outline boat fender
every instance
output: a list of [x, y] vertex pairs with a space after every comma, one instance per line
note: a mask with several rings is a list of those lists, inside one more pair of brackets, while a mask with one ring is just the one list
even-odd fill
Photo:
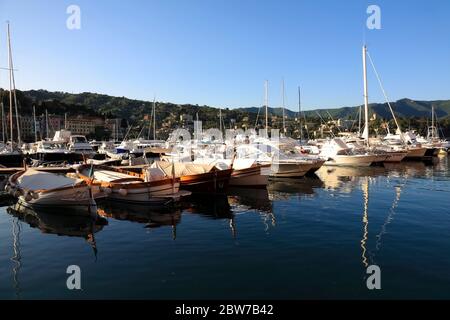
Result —
[[120, 195], [125, 196], [127, 195], [128, 191], [125, 189], [119, 189], [119, 191], [118, 191]]

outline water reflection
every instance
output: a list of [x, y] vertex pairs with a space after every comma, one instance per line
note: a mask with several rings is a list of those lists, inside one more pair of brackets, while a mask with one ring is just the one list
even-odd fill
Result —
[[13, 217], [12, 222], [13, 246], [13, 255], [11, 259], [13, 263], [13, 270], [12, 268], [13, 276], [14, 290], [16, 299], [20, 299], [20, 293], [21, 291], [20, 287], [19, 274], [22, 264], [21, 259], [21, 247], [20, 242], [21, 226], [17, 218]]
[[267, 187], [268, 192], [270, 200], [285, 200], [294, 197], [300, 198], [301, 197], [311, 197], [315, 195], [315, 190], [319, 188], [323, 188], [324, 184], [322, 180], [317, 176], [310, 177], [304, 177], [299, 179], [287, 178], [272, 180]]
[[103, 217], [108, 218], [112, 218], [118, 220], [125, 220], [145, 224], [145, 228], [152, 229], [168, 226], [172, 228], [172, 239], [176, 240], [176, 226], [181, 220], [181, 209], [165, 208], [164, 207], [158, 208], [151, 207], [144, 205], [127, 204], [118, 202], [103, 201], [98, 204], [98, 214]]
[[85, 239], [88, 244], [92, 247], [95, 257], [97, 257], [97, 248], [94, 234], [102, 230], [103, 226], [107, 224], [107, 220], [100, 218], [94, 220], [88, 217], [64, 215], [60, 215], [53, 212], [40, 211], [32, 209], [16, 203], [15, 205], [8, 207], [7, 212], [18, 220], [22, 221], [30, 225], [30, 227], [39, 229], [43, 234], [53, 234], [61, 236], [79, 237]]

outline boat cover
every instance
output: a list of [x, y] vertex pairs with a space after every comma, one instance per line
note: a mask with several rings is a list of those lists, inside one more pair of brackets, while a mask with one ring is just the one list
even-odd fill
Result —
[[76, 179], [68, 177], [63, 175], [52, 173], [47, 172], [43, 172], [33, 169], [28, 169], [16, 180], [20, 188], [31, 190], [40, 190], [44, 189], [48, 190], [58, 188], [72, 186], [76, 185], [83, 181], [80, 179]]
[[230, 159], [196, 159], [193, 163], [200, 164], [205, 164], [212, 165], [221, 170], [225, 170], [230, 168], [230, 167], [233, 162], [233, 169], [237, 170], [246, 169], [252, 167], [256, 163], [256, 159], [234, 159], [234, 162]]
[[165, 172], [166, 176], [172, 177], [172, 172], [174, 172], [175, 177], [178, 177], [192, 175], [201, 174], [209, 172], [214, 168], [214, 165], [204, 164], [198, 164], [190, 162], [186, 163], [178, 162], [174, 163], [167, 161], [155, 161], [150, 168], [156, 168], [160, 169]]

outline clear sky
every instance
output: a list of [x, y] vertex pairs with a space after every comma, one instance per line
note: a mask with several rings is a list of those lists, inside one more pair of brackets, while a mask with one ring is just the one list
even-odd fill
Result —
[[[0, 67], [7, 67], [5, 20], [11, 21], [12, 43], [18, 89], [42, 89], [75, 92], [89, 91], [152, 101], [154, 94], [160, 101], [229, 107], [248, 107], [262, 104], [264, 79], [269, 81], [269, 106], [281, 106], [281, 78], [285, 79], [287, 107], [297, 110], [297, 85], [302, 87], [302, 103], [305, 109], [359, 105], [363, 102], [361, 48], [365, 39], [391, 101], [406, 97], [418, 100], [450, 99], [450, 1], [444, 0], [376, 0], [372, 1], [358, 0], [285, 0], [141, 0], [126, 1], [102, 0], [0, 0]], [[368, 30], [365, 26], [368, 15], [365, 10], [370, 3], [381, 7], [381, 30]], [[67, 15], [66, 8], [73, 3], [81, 8], [81, 30], [69, 30], [66, 26]], [[372, 72], [369, 68], [369, 96], [371, 102], [383, 102], [384, 99]], [[6, 71], [0, 69], [0, 86], [4, 87], [8, 84]]]

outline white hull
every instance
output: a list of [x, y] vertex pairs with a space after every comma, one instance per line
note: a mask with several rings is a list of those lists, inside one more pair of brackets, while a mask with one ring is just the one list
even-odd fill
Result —
[[[269, 170], [270, 174], [270, 177], [275, 178], [297, 178], [305, 176], [306, 174], [313, 166], [312, 164], [295, 162], [294, 161], [289, 163], [283, 162], [272, 164], [272, 166]], [[278, 168], [275, 167], [278, 166]]]
[[338, 155], [336, 156], [335, 156], [331, 159], [325, 162], [325, 165], [330, 166], [351, 166], [366, 167], [370, 166], [373, 162], [377, 161], [378, 157], [373, 155]]
[[85, 187], [69, 188], [62, 190], [43, 192], [36, 192], [35, 197], [20, 195], [18, 199], [22, 205], [37, 209], [49, 209], [54, 210], [63, 215], [83, 215], [95, 217], [96, 216], [97, 208], [95, 200], [90, 197], [89, 188], [90, 187], [86, 186]]
[[387, 162], [400, 162], [407, 156], [407, 152], [388, 152], [387, 157], [388, 158], [384, 161]]
[[251, 187], [264, 187], [268, 184], [268, 180], [269, 176], [262, 173], [261, 171], [261, 167], [257, 167], [238, 170], [233, 170], [229, 183], [230, 186]]
[[424, 148], [418, 147], [408, 148], [408, 153], [406, 157], [406, 158], [411, 159], [420, 159], [425, 156], [426, 150], [428, 149]]

